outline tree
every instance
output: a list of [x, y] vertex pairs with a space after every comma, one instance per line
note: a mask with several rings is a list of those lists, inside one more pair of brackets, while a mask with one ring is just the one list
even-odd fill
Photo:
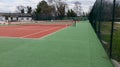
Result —
[[67, 15], [67, 17], [76, 17], [77, 15], [72, 9], [70, 10], [68, 10]]
[[68, 10], [67, 15], [67, 17], [71, 17], [71, 12], [72, 11]]
[[55, 11], [55, 7], [51, 5], [50, 5], [44, 0], [43, 0], [38, 3], [40, 4], [38, 4], [36, 9], [34, 13], [36, 13], [34, 15], [36, 16], [34, 17], [38, 19], [36, 20], [49, 20], [47, 19], [51, 20], [49, 19], [54, 19], [55, 14], [54, 16], [55, 12], [54, 14]]
[[58, 6], [57, 7], [57, 13], [58, 17], [62, 19], [64, 16], [65, 18], [65, 5], [66, 4], [62, 3]]
[[120, 18], [120, 2], [117, 2], [115, 8], [116, 8], [115, 13], [116, 16], [114, 17], [119, 18]]
[[35, 13], [42, 14], [51, 14], [52, 10], [52, 7], [48, 5], [48, 3], [47, 2], [43, 0], [44, 1], [42, 1], [37, 5], [37, 9], [36, 9]]
[[79, 1], [75, 1], [77, 2], [74, 2], [74, 10], [77, 14], [78, 15], [80, 16], [82, 11], [81, 4]]
[[112, 2], [104, 1], [103, 4], [102, 10], [101, 10], [103, 15], [102, 16], [102, 17], [104, 21], [108, 21], [112, 19], [112, 9], [110, 9], [114, 7], [113, 6]]
[[63, 1], [61, 0], [48, 0], [49, 4], [54, 6], [55, 8], [56, 13], [55, 11], [56, 14], [55, 15], [60, 18], [62, 19], [65, 15], [65, 12], [67, 4]]
[[82, 17], [87, 17], [88, 16], [87, 12], [82, 12]]
[[18, 8], [17, 9], [19, 13], [25, 13], [25, 7], [21, 5], [16, 7]]
[[28, 6], [27, 7], [27, 13], [30, 14], [32, 13], [32, 7]]

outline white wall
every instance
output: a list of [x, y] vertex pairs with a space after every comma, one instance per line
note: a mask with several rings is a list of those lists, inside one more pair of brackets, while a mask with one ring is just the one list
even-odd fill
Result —
[[31, 21], [32, 19], [32, 17], [19, 17], [18, 20], [21, 21]]
[[[18, 17], [18, 21], [22, 21], [20, 22], [27, 21], [31, 21], [32, 19], [32, 17]], [[0, 17], [0, 22], [4, 22], [11, 21], [11, 17], [8, 17], [8, 20], [5, 20], [5, 17], [1, 16]], [[17, 20], [17, 17], [13, 17], [13, 20]]]
[[1, 16], [0, 17], [0, 21], [5, 21], [5, 17]]
[[8, 24], [5, 19], [5, 17], [1, 16], [0, 17], [0, 25], [3, 24]]

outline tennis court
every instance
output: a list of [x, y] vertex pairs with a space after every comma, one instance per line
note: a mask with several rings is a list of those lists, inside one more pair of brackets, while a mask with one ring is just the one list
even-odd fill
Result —
[[[0, 26], [0, 36], [3, 37], [12, 37], [27, 38], [39, 38], [49, 34], [57, 31], [67, 27], [71, 25], [69, 24], [63, 24], [49, 23], [41, 23], [35, 24], [37, 23], [32, 24], [34, 23], [28, 24], [22, 23], [24, 24], [20, 24], [9, 26]], [[15, 22], [18, 23], [20, 22]]]
[[[0, 40], [0, 67], [113, 67], [113, 65], [109, 58], [108, 57], [101, 44], [88, 21], [82, 21], [79, 23], [77, 23], [76, 27], [68, 26], [67, 28], [63, 27], [59, 27], [64, 29], [60, 30], [53, 34], [49, 36], [47, 36], [41, 39], [34, 39], [28, 38], [24, 39], [20, 38], [13, 38], [1, 37]], [[15, 27], [15, 29], [18, 29], [20, 27]], [[53, 29], [57, 27], [53, 27], [49, 29]], [[24, 28], [27, 29], [29, 28]]]

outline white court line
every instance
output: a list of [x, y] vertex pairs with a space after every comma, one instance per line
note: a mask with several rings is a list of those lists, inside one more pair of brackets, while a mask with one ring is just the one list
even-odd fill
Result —
[[[23, 30], [21, 29], [26, 30], [42, 30], [40, 29], [30, 29], [27, 27], [22, 27], [24, 28], [0, 28], [0, 29], [4, 29], [11, 30], [11, 29], [14, 30]], [[30, 28], [32, 28], [31, 26]], [[45, 28], [47, 28], [46, 26]], [[27, 28], [29, 29], [25, 29]], [[43, 27], [42, 29], [44, 29]]]
[[[22, 29], [29, 30], [29, 29], [30, 28], [36, 28], [34, 27], [30, 26], [32, 27], [26, 27], [18, 28], [15, 29]], [[26, 29], [24, 28], [28, 28], [28, 29]], [[34, 30], [36, 29], [32, 29]], [[45, 26], [45, 28], [46, 28], [46, 27]]]
[[27, 27], [19, 28], [11, 28], [5, 27], [7, 28], [3, 27], [5, 28], [0, 28], [1, 29], [25, 29]]
[[16, 38], [23, 39], [28, 39], [37, 40], [42, 39], [46, 37], [50, 36], [56, 33], [65, 29], [69, 27], [70, 26], [66, 26], [66, 27], [60, 29], [55, 32], [48, 34], [39, 38], [27, 38], [21, 37], [17, 37], [5, 36], [0, 36], [0, 38], [14, 38], [12, 39]]
[[34, 33], [27, 35], [21, 37], [24, 38], [25, 38], [25, 37], [37, 34], [44, 32], [51, 30], [58, 28], [60, 27], [56, 27], [54, 28], [45, 30]]
[[39, 38], [40, 39], [42, 39], [49, 36], [61, 31], [69, 27], [70, 26], [65, 26], [67, 27], [64, 27], [58, 30], [57, 31], [50, 34], [48, 34], [44, 36]]
[[18, 29], [25, 29], [27, 27], [23, 27], [21, 28], [15, 28]]
[[[47, 27], [44, 28], [32, 29], [32, 27], [30, 27], [27, 29], [24, 28], [26, 27], [22, 28], [16, 28], [18, 29], [29, 30], [37, 30], [46, 29]], [[34, 28], [34, 27], [33, 26], [33, 28]], [[48, 26], [48, 28], [49, 28], [49, 27]]]

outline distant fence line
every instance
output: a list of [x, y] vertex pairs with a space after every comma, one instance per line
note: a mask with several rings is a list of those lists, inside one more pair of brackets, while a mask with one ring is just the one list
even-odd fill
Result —
[[86, 17], [61, 17], [49, 15], [46, 15], [42, 14], [44, 15], [39, 14], [35, 14], [31, 17], [33, 17], [33, 20], [78, 20], [79, 21], [84, 20], [88, 20], [88, 18]]

